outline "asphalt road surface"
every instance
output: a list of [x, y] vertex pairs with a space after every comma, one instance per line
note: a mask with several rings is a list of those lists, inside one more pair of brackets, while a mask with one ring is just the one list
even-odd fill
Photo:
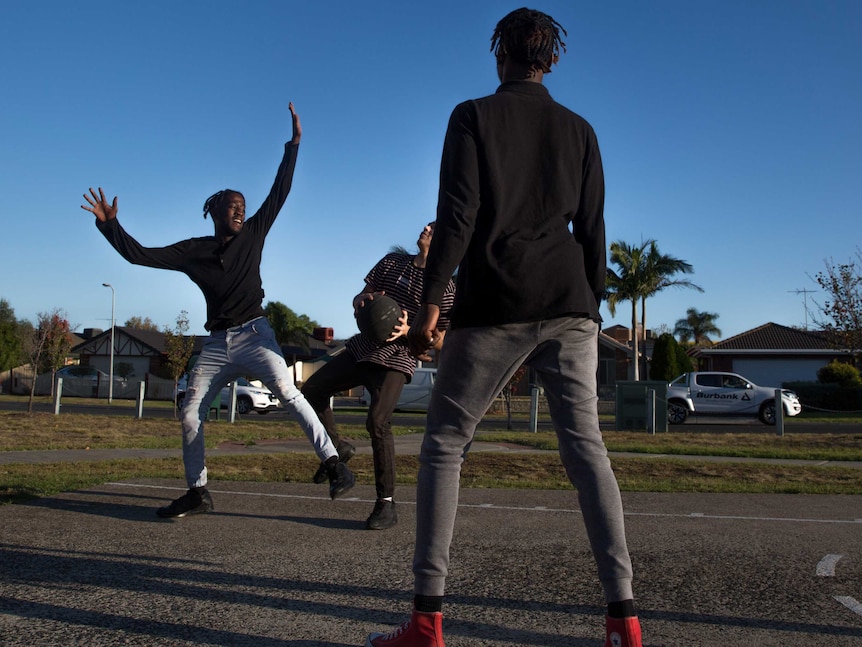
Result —
[[[397, 492], [399, 525], [377, 533], [362, 528], [374, 500], [373, 486], [357, 486], [346, 500], [328, 501], [325, 485], [211, 482], [215, 513], [181, 520], [159, 520], [153, 509], [183, 492], [177, 481], [143, 480], [108, 484], [0, 509], [0, 644], [11, 647], [67, 645], [333, 647], [362, 645], [366, 633], [400, 624], [410, 607], [415, 489], [403, 487]], [[628, 536], [636, 573], [636, 591], [646, 646], [842, 646], [862, 644], [862, 497], [625, 493]], [[574, 494], [566, 491], [483, 490], [462, 489], [444, 622], [447, 646], [599, 647], [602, 643], [603, 603]]]
[[[0, 508], [0, 645], [12, 647], [72, 645], [313, 647], [362, 645], [367, 632], [392, 627], [406, 618], [410, 604], [415, 488], [402, 486], [396, 494], [400, 524], [381, 533], [363, 530], [375, 496], [372, 486], [357, 486], [344, 500], [329, 501], [325, 487], [310, 484], [210, 482], [216, 508], [213, 514], [178, 520], [160, 520], [153, 510], [183, 492], [185, 486], [174, 480], [140, 480], [112, 483]], [[624, 504], [645, 646], [862, 646], [862, 496], [674, 494], [625, 493]], [[493, 490], [462, 488], [444, 623], [447, 646], [599, 647], [602, 643], [602, 599], [576, 500], [571, 491]], [[253, 418], [277, 421], [283, 413]]]

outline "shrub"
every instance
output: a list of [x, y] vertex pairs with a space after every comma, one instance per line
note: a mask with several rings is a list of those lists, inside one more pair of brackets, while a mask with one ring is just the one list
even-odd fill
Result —
[[803, 410], [844, 411], [862, 411], [862, 388], [843, 387], [835, 383], [826, 384], [811, 382], [789, 382], [781, 384], [783, 388], [787, 388], [796, 392], [803, 406]]
[[677, 358], [677, 352], [678, 344], [672, 335], [665, 333], [658, 337], [653, 348], [652, 360], [650, 366], [650, 378], [653, 380], [660, 380], [668, 382], [678, 376], [683, 371], [680, 371]]
[[848, 388], [855, 388], [862, 387], [862, 378], [858, 369], [850, 364], [834, 360], [817, 371], [817, 375], [818, 381], [823, 384], [837, 384], [840, 386]]

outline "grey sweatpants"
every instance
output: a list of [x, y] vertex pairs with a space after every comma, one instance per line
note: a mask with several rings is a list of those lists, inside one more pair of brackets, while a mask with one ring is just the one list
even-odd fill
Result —
[[626, 542], [621, 497], [600, 431], [597, 408], [598, 323], [586, 318], [564, 317], [544, 321], [452, 330], [446, 336], [428, 412], [426, 430], [421, 451], [417, 490], [417, 527], [413, 567], [415, 594], [431, 596], [443, 596], [458, 501], [461, 466], [472, 441], [476, 426], [514, 372], [525, 362], [532, 367], [545, 391], [558, 439], [560, 455], [568, 476], [575, 488], [607, 602], [632, 599], [632, 568]]

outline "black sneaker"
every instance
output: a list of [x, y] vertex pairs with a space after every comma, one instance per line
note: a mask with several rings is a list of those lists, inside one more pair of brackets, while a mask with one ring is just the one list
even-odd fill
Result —
[[331, 499], [336, 499], [352, 488], [355, 484], [355, 477], [345, 463], [339, 461], [332, 467], [326, 469], [330, 484], [329, 490]]
[[371, 514], [366, 521], [366, 528], [370, 530], [381, 530], [389, 528], [395, 525], [398, 521], [394, 501], [386, 500], [378, 500]]
[[185, 494], [172, 502], [170, 505], [159, 508], [156, 513], [159, 517], [168, 518], [179, 518], [184, 516], [211, 512], [214, 508], [210, 493], [204, 488], [196, 489], [192, 488]]
[[[346, 463], [355, 455], [355, 447], [350, 443], [343, 440], [337, 448], [339, 459], [339, 461]], [[328, 480], [327, 469], [322, 461], [317, 471], [313, 477], [313, 482], [317, 484], [325, 483]]]

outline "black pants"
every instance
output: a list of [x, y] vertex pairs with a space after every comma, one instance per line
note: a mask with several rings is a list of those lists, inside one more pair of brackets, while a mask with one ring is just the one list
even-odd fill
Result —
[[394, 441], [391, 431], [391, 418], [407, 376], [400, 371], [388, 369], [384, 366], [368, 362], [358, 362], [345, 350], [327, 363], [304, 384], [301, 391], [316, 412], [335, 446], [341, 443], [329, 399], [335, 394], [361, 385], [368, 391], [370, 398], [366, 427], [371, 439], [373, 454], [377, 498], [393, 497], [395, 484], [395, 460]]

